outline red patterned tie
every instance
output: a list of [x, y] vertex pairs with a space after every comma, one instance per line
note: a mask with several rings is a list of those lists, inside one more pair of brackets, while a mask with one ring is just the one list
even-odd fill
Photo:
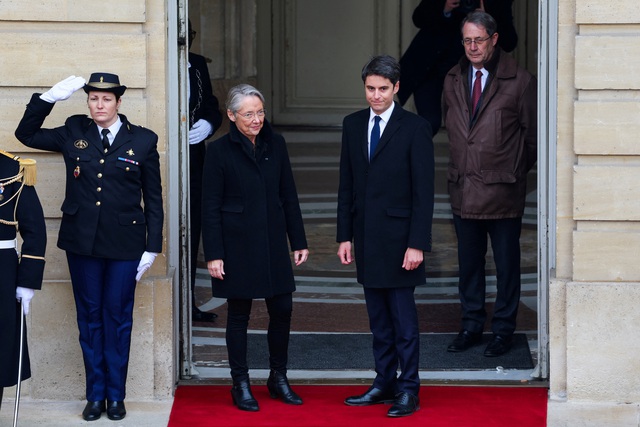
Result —
[[473, 86], [472, 95], [472, 99], [473, 113], [475, 114], [477, 107], [479, 101], [482, 93], [482, 73], [479, 69], [476, 73], [476, 78]]

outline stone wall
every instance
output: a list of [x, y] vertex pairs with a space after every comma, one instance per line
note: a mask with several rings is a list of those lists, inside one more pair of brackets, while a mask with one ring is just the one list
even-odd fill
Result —
[[638, 353], [640, 349], [640, 337], [637, 332], [640, 316], [640, 272], [637, 255], [640, 251], [640, 167], [640, 146], [637, 142], [640, 108], [638, 102], [640, 50], [637, 35], [640, 28], [640, 9], [636, 3], [625, 1], [574, 0], [559, 2], [558, 66], [557, 229], [556, 279], [550, 284], [551, 397], [549, 407], [549, 426], [606, 425], [638, 425], [640, 389]]

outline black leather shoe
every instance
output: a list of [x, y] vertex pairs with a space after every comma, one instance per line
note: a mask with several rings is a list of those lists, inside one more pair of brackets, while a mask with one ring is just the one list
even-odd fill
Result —
[[406, 392], [402, 392], [397, 395], [394, 403], [389, 410], [387, 414], [390, 417], [402, 417], [411, 415], [415, 412], [420, 409], [419, 404], [419, 399], [418, 397]]
[[480, 344], [482, 341], [482, 332], [473, 332], [462, 329], [457, 336], [448, 347], [447, 350], [449, 352], [461, 352], [466, 350], [473, 346]]
[[254, 412], [259, 410], [258, 402], [257, 401], [252, 394], [249, 381], [245, 379], [244, 381], [234, 382], [231, 392], [233, 403], [241, 410]]
[[106, 408], [107, 415], [110, 420], [122, 420], [126, 415], [126, 411], [125, 406], [123, 401], [108, 401], [107, 404], [107, 410]]
[[218, 316], [216, 313], [206, 312], [202, 311], [197, 308], [193, 308], [192, 311], [192, 321], [205, 322], [214, 322], [215, 320]]
[[484, 356], [489, 357], [496, 357], [504, 354], [508, 352], [511, 348], [512, 340], [510, 336], [507, 336], [494, 334], [492, 339], [487, 346], [484, 352]]
[[267, 387], [271, 397], [275, 399], [280, 398], [285, 403], [295, 405], [301, 405], [303, 402], [301, 398], [292, 390], [285, 375], [281, 373], [272, 370], [267, 381]]
[[362, 395], [352, 396], [345, 399], [344, 404], [351, 406], [365, 406], [383, 403], [390, 403], [394, 402], [395, 398], [394, 394], [379, 389], [372, 386]]
[[85, 421], [92, 421], [97, 420], [101, 417], [101, 413], [106, 411], [105, 402], [104, 400], [100, 401], [88, 401], [82, 413], [82, 416]]

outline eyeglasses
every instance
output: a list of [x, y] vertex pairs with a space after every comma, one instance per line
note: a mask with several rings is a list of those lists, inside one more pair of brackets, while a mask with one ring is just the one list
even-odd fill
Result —
[[260, 119], [261, 119], [265, 116], [266, 112], [267, 111], [263, 109], [256, 112], [252, 112], [242, 113], [236, 112], [236, 116], [237, 115], [248, 121], [252, 120], [256, 117]]
[[481, 46], [490, 39], [493, 36], [489, 36], [485, 38], [476, 38], [474, 39], [466, 38], [462, 40], [461, 41], [463, 45], [468, 46], [474, 43], [478, 46]]

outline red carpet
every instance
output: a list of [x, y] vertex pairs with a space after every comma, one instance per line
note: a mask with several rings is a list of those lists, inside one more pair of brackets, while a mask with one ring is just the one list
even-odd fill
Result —
[[253, 393], [260, 405], [260, 411], [252, 413], [238, 410], [231, 402], [230, 386], [181, 386], [177, 388], [168, 427], [257, 427], [266, 426], [289, 427], [319, 427], [323, 426], [342, 427], [366, 427], [389, 426], [418, 427], [542, 427], [546, 426], [547, 404], [547, 388], [491, 387], [423, 386], [421, 390], [421, 409], [410, 417], [393, 419], [385, 415], [390, 406], [381, 404], [367, 407], [350, 407], [343, 404], [344, 397], [364, 392], [367, 386], [295, 385], [294, 390], [305, 400], [302, 406], [291, 406], [270, 398], [265, 385], [252, 386]]

